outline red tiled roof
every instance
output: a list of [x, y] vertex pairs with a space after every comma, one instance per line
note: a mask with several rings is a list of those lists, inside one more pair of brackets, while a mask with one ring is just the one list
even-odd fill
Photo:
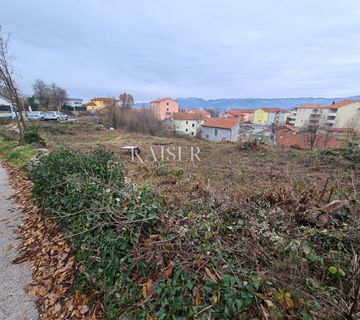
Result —
[[244, 114], [245, 113], [253, 113], [256, 111], [253, 109], [231, 109], [223, 113], [229, 113], [235, 116], [239, 116]]
[[193, 113], [184, 112], [182, 113], [173, 113], [173, 120], [203, 120], [205, 116], [201, 114]]
[[346, 99], [348, 100], [343, 100], [330, 105], [312, 104], [307, 104], [294, 107], [297, 109], [322, 109], [333, 108], [337, 108], [345, 106], [352, 103], [357, 102], [354, 100]]
[[261, 108], [261, 110], [268, 112], [282, 112], [287, 113], [290, 111], [278, 108]]
[[171, 98], [159, 98], [157, 99], [156, 99], [150, 102], [153, 103], [158, 103], [163, 101], [170, 100], [177, 101]]
[[202, 126], [207, 127], [213, 127], [218, 128], [231, 129], [238, 123], [239, 123], [238, 119], [232, 119], [214, 118], [206, 118], [204, 124], [203, 122]]
[[[276, 145], [283, 147], [295, 147], [303, 150], [311, 148], [310, 141], [313, 139], [310, 133], [296, 133], [290, 132], [286, 133], [278, 133], [276, 136]], [[343, 146], [343, 142], [337, 140], [334, 136], [330, 135], [322, 134], [318, 134], [314, 140], [314, 144], [313, 149], [326, 148], [338, 148]]]
[[343, 107], [343, 106], [356, 102], [353, 100], [347, 99], [349, 100], [343, 100], [330, 105], [327, 107], [334, 108]]
[[193, 113], [202, 115], [206, 115], [207, 116], [211, 114], [208, 111], [200, 109], [192, 109], [188, 110], [188, 109], [184, 111], [187, 113]]
[[96, 101], [111, 102], [116, 100], [113, 98], [101, 97], [97, 97], [90, 100], [92, 101]]
[[84, 105], [86, 106], [95, 106], [97, 105], [93, 102], [89, 102]]
[[326, 106], [318, 104], [303, 104], [305, 105], [301, 105], [294, 107], [297, 109], [313, 109], [326, 108]]

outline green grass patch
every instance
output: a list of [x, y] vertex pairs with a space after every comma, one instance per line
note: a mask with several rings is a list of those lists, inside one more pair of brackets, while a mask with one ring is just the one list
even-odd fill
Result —
[[0, 140], [0, 156], [11, 163], [20, 168], [21, 168], [29, 164], [30, 160], [37, 154], [37, 149], [33, 146], [28, 144], [22, 145], [14, 141], [10, 141]]

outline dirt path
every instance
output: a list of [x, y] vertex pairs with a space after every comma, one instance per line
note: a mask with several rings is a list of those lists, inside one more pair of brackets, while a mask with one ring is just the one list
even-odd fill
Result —
[[16, 235], [15, 232], [16, 226], [21, 223], [20, 213], [15, 204], [10, 198], [13, 193], [8, 180], [8, 176], [5, 170], [0, 163], [0, 320], [27, 320], [38, 319], [38, 316], [34, 300], [25, 295], [24, 287], [30, 283], [32, 278], [28, 263], [17, 264], [17, 265], [11, 263], [18, 255], [16, 248], [19, 244], [19, 241], [15, 239]]

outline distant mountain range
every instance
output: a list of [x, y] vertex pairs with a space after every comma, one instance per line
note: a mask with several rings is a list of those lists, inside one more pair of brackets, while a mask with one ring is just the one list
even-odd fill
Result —
[[[205, 100], [200, 98], [176, 98], [180, 105], [181, 109], [189, 108], [194, 109], [212, 109], [220, 111], [231, 109], [255, 109], [265, 107], [277, 107], [286, 109], [290, 109], [295, 106], [306, 104], [317, 104], [328, 105], [335, 101], [346, 99], [360, 100], [360, 96], [352, 96], [354, 97], [338, 98], [275, 98], [270, 99], [254, 98], [241, 98]], [[136, 103], [135, 107], [149, 107], [149, 103]]]

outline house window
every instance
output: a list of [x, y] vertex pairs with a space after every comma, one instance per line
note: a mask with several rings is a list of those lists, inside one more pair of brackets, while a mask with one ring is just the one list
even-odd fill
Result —
[[192, 127], [195, 127], [195, 124], [192, 124]]
[[169, 105], [169, 103], [167, 101], [167, 105]]
[[194, 132], [192, 132], [191, 135], [194, 135]]
[[169, 108], [167, 108], [167, 111], [169, 111]]
[[207, 133], [206, 136], [207, 140], [209, 137], [209, 135]]
[[217, 128], [216, 130], [215, 128], [214, 135], [215, 136], [217, 136], [218, 132]]
[[188, 129], [184, 130], [187, 132], [188, 132]]
[[188, 124], [188, 121], [186, 121], [186, 124]]

